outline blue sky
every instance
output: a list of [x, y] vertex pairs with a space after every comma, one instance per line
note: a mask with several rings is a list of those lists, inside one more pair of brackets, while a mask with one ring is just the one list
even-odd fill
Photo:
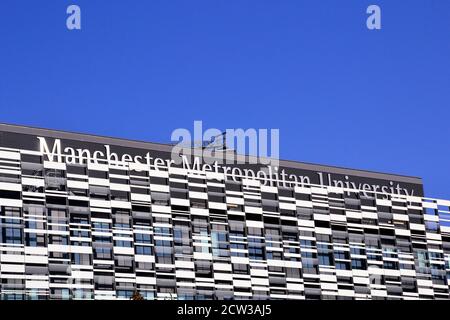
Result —
[[[173, 128], [192, 128], [194, 120], [203, 120], [205, 128], [280, 128], [280, 158], [424, 177], [426, 196], [450, 198], [450, 0], [370, 0], [297, 0], [293, 1], [241, 0], [159, 0], [110, 1], [90, 0], [1, 0], [0, 5], [0, 122], [11, 123], [168, 143]], [[382, 8], [382, 31], [369, 31], [366, 27], [366, 7], [376, 3]], [[69, 31], [66, 27], [66, 9], [69, 4], [78, 4], [82, 11], [82, 31]]]

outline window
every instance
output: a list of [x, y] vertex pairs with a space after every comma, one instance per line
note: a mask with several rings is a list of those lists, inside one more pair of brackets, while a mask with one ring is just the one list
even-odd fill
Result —
[[49, 235], [49, 244], [64, 245], [68, 245], [68, 236], [60, 235]]
[[334, 252], [334, 255], [335, 259], [349, 259], [349, 252], [345, 251], [337, 250]]
[[80, 196], [84, 197], [88, 196], [88, 190], [86, 189], [70, 188], [69, 190], [69, 194], [75, 196]]
[[108, 247], [94, 247], [94, 259], [112, 259], [112, 248]]
[[227, 234], [222, 226], [216, 226], [216, 225], [212, 227], [216, 229], [218, 228], [222, 228], [223, 229], [213, 231], [211, 234], [211, 238], [212, 250], [213, 256], [218, 257], [228, 257], [229, 255], [229, 247], [227, 239]]
[[48, 216], [51, 218], [52, 222], [56, 222], [65, 220], [67, 217], [67, 213], [65, 210], [61, 209], [48, 209]]
[[51, 298], [67, 300], [70, 299], [70, 290], [68, 289], [51, 289], [51, 290], [50, 294]]
[[225, 195], [220, 195], [208, 193], [208, 201], [210, 202], [225, 203], [226, 201]]
[[335, 267], [336, 265], [336, 269], [345, 270], [350, 270], [350, 267], [348, 262], [336, 262]]
[[104, 179], [108, 179], [108, 172], [106, 171], [93, 170], [89, 170], [89, 176], [95, 178]]
[[238, 192], [242, 191], [242, 185], [240, 183], [236, 183], [232, 181], [227, 181], [226, 184], [226, 190]]
[[135, 247], [135, 251], [137, 255], [152, 255], [153, 251], [151, 246], [146, 246], [136, 245]]
[[190, 207], [195, 208], [203, 209], [207, 208], [207, 201], [203, 199], [191, 199]]
[[91, 265], [91, 258], [89, 254], [73, 253], [72, 254], [72, 258], [71, 256], [72, 264], [79, 265]]
[[190, 228], [187, 226], [179, 225], [174, 227], [173, 233], [174, 241], [174, 246], [189, 246], [190, 244]]
[[130, 220], [131, 218], [129, 214], [127, 213], [116, 213], [114, 216], [114, 227], [117, 228], [127, 229], [131, 227]]
[[297, 200], [310, 201], [311, 201], [311, 195], [309, 194], [299, 193], [295, 193], [295, 197]]
[[424, 268], [428, 267], [428, 256], [427, 251], [423, 250], [417, 251], [416, 252], [416, 260], [419, 268]]
[[152, 204], [157, 205], [166, 206], [170, 205], [170, 197], [169, 193], [161, 192], [153, 192], [155, 191], [151, 192], [151, 196]]
[[93, 236], [93, 242], [96, 243], [111, 243], [112, 241], [112, 237], [108, 236]]
[[16, 199], [20, 199], [21, 195], [19, 191], [1, 190], [0, 191], [0, 198]]
[[123, 299], [127, 299], [127, 300], [131, 299], [131, 298], [133, 294], [133, 290], [117, 290], [116, 292], [117, 298]]
[[318, 269], [317, 268], [317, 262], [313, 261], [315, 260], [311, 258], [306, 258], [302, 257], [302, 263], [303, 269], [305, 273], [316, 274], [317, 274]]
[[[259, 260], [264, 260], [264, 250], [262, 246], [253, 245], [249, 245], [248, 250], [250, 259]], [[271, 259], [280, 258], [281, 260], [281, 253], [277, 252], [279, 255], [279, 257], [275, 257], [273, 255]]]
[[71, 214], [70, 222], [74, 224], [78, 224], [87, 225], [89, 224], [89, 217], [85, 215], [79, 215]]
[[66, 182], [65, 175], [64, 171], [55, 169], [45, 169], [45, 179], [46, 189], [48, 190], [61, 191], [65, 191], [66, 189]]
[[287, 267], [286, 270], [286, 277], [289, 278], [300, 278], [300, 269]]
[[71, 236], [74, 237], [79, 237], [90, 238], [90, 232], [87, 230], [79, 229], [77, 230], [72, 230], [71, 232]]
[[200, 277], [204, 277], [208, 278], [212, 277], [212, 265], [210, 262], [196, 261], [195, 264], [196, 272], [196, 276]]
[[171, 234], [171, 229], [167, 227], [159, 227], [155, 226], [154, 229], [155, 236], [156, 235], [161, 235], [170, 236]]
[[91, 291], [90, 290], [82, 289], [74, 289], [73, 292], [73, 298], [76, 299], [81, 299], [85, 300], [88, 299], [92, 299], [93, 297], [93, 295]]
[[131, 239], [129, 240], [114, 240], [114, 246], [119, 247], [123, 247], [130, 248], [132, 247], [132, 243]]
[[332, 266], [333, 264], [332, 253], [330, 252], [328, 253], [319, 253], [318, 255], [319, 261], [319, 265], [328, 266]]
[[427, 231], [432, 232], [437, 232], [439, 228], [439, 224], [436, 222], [429, 221], [425, 221], [425, 224]]
[[109, 196], [110, 192], [109, 188], [100, 186], [90, 186], [90, 197], [95, 199], [104, 200], [109, 200]]
[[46, 238], [45, 234], [27, 233], [25, 233], [26, 241], [26, 246], [35, 247], [45, 247], [46, 245]]
[[67, 165], [67, 173], [81, 175], [86, 175], [86, 168], [85, 166], [77, 165]]
[[315, 242], [310, 240], [300, 240], [300, 246], [304, 248], [310, 248], [314, 246], [315, 244]]
[[398, 269], [398, 263], [394, 261], [384, 261], [383, 264], [383, 268], [386, 269]]
[[135, 242], [150, 244], [151, 242], [151, 235], [149, 234], [136, 233], [135, 236]]
[[17, 227], [3, 227], [2, 230], [2, 234], [3, 242], [4, 242], [8, 244], [22, 244], [22, 229]]
[[298, 240], [298, 234], [295, 232], [283, 232], [282, 237], [282, 238], [284, 241], [288, 241], [297, 242]]
[[168, 185], [169, 180], [168, 179], [168, 178], [159, 177], [153, 176], [151, 176], [150, 179], [151, 183], [154, 184]]
[[351, 247], [351, 254], [354, 255], [363, 255], [365, 254], [365, 250], [361, 248]]
[[22, 175], [26, 175], [36, 177], [42, 177], [44, 169], [42, 164], [41, 163], [41, 159], [32, 159], [26, 160], [22, 159], [21, 167], [22, 171]]
[[237, 274], [248, 274], [248, 265], [246, 264], [238, 264], [234, 263], [233, 266], [233, 272]]
[[401, 284], [402, 288], [404, 292], [417, 292], [417, 284], [415, 279], [413, 278], [402, 277]]
[[115, 190], [111, 190], [111, 200], [120, 201], [129, 201], [129, 193], [126, 191]]
[[367, 265], [365, 260], [361, 259], [352, 259], [351, 263], [352, 267], [352, 269], [357, 269], [361, 270], [362, 269], [366, 269], [366, 267]]
[[128, 273], [133, 272], [133, 260], [132, 256], [118, 255], [116, 255], [115, 258], [115, 263], [116, 271]]
[[98, 230], [95, 231], [108, 231], [110, 229], [110, 225], [109, 223], [101, 222], [93, 222], [92, 225], [93, 228]]
[[442, 260], [443, 258], [443, 257], [442, 253], [436, 252], [429, 252], [429, 259], [436, 260]]
[[170, 241], [162, 240], [157, 240], [155, 244], [155, 251], [156, 261], [157, 263], [168, 264], [172, 264], [173, 260], [173, 249]]

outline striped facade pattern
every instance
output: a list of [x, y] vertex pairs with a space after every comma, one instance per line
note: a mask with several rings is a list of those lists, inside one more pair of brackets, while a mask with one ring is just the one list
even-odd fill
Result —
[[172, 167], [166, 171], [131, 163], [122, 165], [101, 163], [84, 166], [45, 161], [39, 152], [0, 147], [0, 299], [129, 299], [136, 290], [146, 299], [449, 299], [450, 270], [450, 201], [427, 199], [418, 197], [365, 193], [356, 190], [318, 186], [284, 188], [265, 186], [258, 180], [233, 181], [221, 174], [187, 170]]

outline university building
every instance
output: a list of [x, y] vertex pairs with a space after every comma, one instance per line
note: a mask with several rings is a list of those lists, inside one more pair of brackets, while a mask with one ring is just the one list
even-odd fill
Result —
[[278, 167], [269, 168], [249, 163], [223, 166], [205, 165], [193, 158], [178, 164], [170, 163], [172, 146], [167, 145], [10, 125], [0, 125], [0, 299], [129, 299], [136, 292], [149, 299], [449, 299], [450, 270], [450, 201], [425, 198], [421, 178], [348, 169], [281, 160]]

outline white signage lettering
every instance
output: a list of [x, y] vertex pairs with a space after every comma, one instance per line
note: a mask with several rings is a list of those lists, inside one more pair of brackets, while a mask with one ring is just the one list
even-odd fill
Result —
[[[69, 164], [78, 164], [93, 163], [98, 164], [101, 162], [121, 166], [126, 166], [130, 163], [145, 164], [150, 168], [157, 170], [168, 170], [175, 162], [169, 159], [155, 158], [151, 157], [149, 151], [143, 156], [138, 155], [133, 157], [131, 154], [124, 154], [120, 156], [116, 153], [111, 151], [110, 145], [104, 145], [105, 151], [96, 150], [92, 153], [87, 149], [75, 149], [71, 147], [66, 147], [62, 150], [61, 139], [55, 139], [50, 149], [45, 137], [38, 137], [40, 149], [47, 161], [65, 162]], [[219, 174], [223, 174], [225, 180], [231, 179], [238, 182], [241, 179], [260, 180], [263, 185], [284, 187], [303, 186], [312, 184], [309, 176], [305, 176], [286, 173], [285, 169], [280, 169], [277, 167], [268, 166], [256, 172], [251, 169], [242, 169], [238, 167], [232, 167], [219, 165], [217, 161], [210, 163], [201, 163], [200, 158], [195, 156], [192, 162], [186, 155], [182, 155], [182, 168], [192, 172], [213, 172]], [[344, 176], [344, 180], [337, 180], [329, 173], [317, 172], [318, 181], [320, 186], [329, 186], [347, 189], [348, 194], [350, 189], [359, 190], [365, 193], [370, 192], [376, 192], [413, 196], [415, 190], [409, 190], [401, 187], [398, 182], [395, 186], [393, 181], [389, 181], [389, 185], [383, 185], [364, 183], [356, 183], [350, 180], [349, 176]], [[146, 163], [142, 162], [145, 158]]]

